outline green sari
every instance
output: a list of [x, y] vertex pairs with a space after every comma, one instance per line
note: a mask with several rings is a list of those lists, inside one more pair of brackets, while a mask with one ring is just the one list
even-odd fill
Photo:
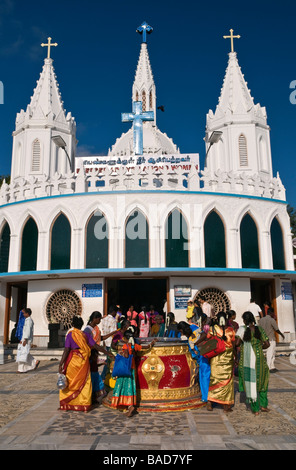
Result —
[[255, 412], [259, 411], [260, 407], [266, 408], [268, 404], [267, 396], [269, 380], [269, 369], [263, 352], [262, 343], [269, 340], [264, 330], [259, 326], [260, 334], [261, 332], [261, 340], [255, 338], [254, 334], [252, 331], [250, 343], [244, 342], [243, 339], [246, 328], [247, 327], [243, 326], [239, 328], [236, 334], [243, 341], [240, 347], [239, 376], [239, 392], [246, 392], [246, 400], [250, 403], [252, 411]]

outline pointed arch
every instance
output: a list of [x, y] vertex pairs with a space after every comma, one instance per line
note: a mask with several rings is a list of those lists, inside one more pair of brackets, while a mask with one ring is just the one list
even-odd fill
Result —
[[126, 218], [125, 229], [125, 268], [140, 268], [149, 267], [149, 227], [147, 219], [141, 210], [137, 208]]
[[0, 245], [0, 273], [4, 273], [8, 272], [9, 259], [10, 241], [11, 232], [10, 227], [7, 221], [5, 221], [1, 228]]
[[247, 269], [260, 269], [259, 250], [257, 225], [256, 224], [250, 213], [246, 213], [243, 218], [240, 225], [240, 234], [241, 250], [241, 254], [242, 268]]
[[189, 248], [188, 237], [188, 225], [186, 220], [184, 216], [180, 210], [176, 208], [171, 211], [167, 218], [165, 226], [165, 245], [166, 263], [166, 267], [189, 267], [189, 253], [188, 246]]
[[21, 243], [21, 257], [20, 270], [21, 272], [36, 271], [37, 269], [38, 240], [39, 234], [38, 228], [36, 222], [30, 215], [25, 224], [22, 232]]
[[69, 221], [65, 214], [61, 212], [55, 219], [52, 225], [51, 230], [50, 259], [50, 269], [53, 270], [70, 269], [71, 259], [71, 226]]
[[218, 267], [223, 268], [227, 267], [226, 264], [226, 246], [225, 229], [224, 224], [221, 218], [215, 210], [212, 210], [207, 216], [204, 223], [204, 240], [205, 262], [205, 267]]
[[86, 269], [101, 269], [108, 268], [109, 250], [109, 226], [104, 214], [100, 211], [96, 209], [89, 218], [86, 227], [85, 236], [86, 240], [86, 244], [85, 257], [86, 255], [85, 265]]
[[286, 268], [285, 258], [285, 254], [282, 228], [279, 221], [277, 217], [274, 217], [270, 227], [271, 247], [272, 249], [273, 267], [274, 270], [285, 270]]

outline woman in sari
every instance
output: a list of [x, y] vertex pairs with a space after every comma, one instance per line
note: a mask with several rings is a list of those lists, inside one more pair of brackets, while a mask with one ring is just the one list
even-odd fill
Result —
[[115, 330], [106, 335], [102, 336], [99, 327], [102, 317], [101, 313], [97, 311], [96, 311], [91, 314], [88, 323], [84, 331], [90, 333], [97, 344], [100, 345], [101, 341], [105, 341], [107, 339], [112, 336], [114, 336], [117, 331], [118, 330]]
[[138, 316], [139, 326], [139, 337], [144, 338], [145, 338], [149, 337], [151, 322], [150, 317], [150, 313], [148, 312], [147, 311], [146, 307], [142, 307], [142, 311], [140, 312]]
[[234, 403], [234, 366], [235, 344], [235, 330], [231, 327], [227, 326], [227, 315], [223, 312], [219, 312], [216, 318], [212, 320], [212, 325], [209, 329], [208, 334], [208, 339], [213, 335], [222, 338], [225, 343], [225, 351], [210, 359], [211, 373], [208, 397], [207, 410], [212, 412], [212, 402], [223, 405], [224, 411], [228, 412], [232, 411], [232, 406]]
[[201, 355], [198, 348], [198, 343], [202, 338], [206, 337], [206, 333], [204, 329], [207, 327], [206, 322], [208, 317], [204, 313], [201, 318], [201, 326], [193, 324], [189, 324], [183, 321], [178, 323], [178, 329], [180, 333], [188, 338], [188, 344], [190, 353], [192, 357], [196, 362], [198, 366], [196, 370], [196, 375], [198, 372], [198, 378], [202, 401], [207, 402], [208, 398], [208, 394], [210, 379], [211, 372], [209, 360]]
[[92, 386], [90, 370], [90, 360], [91, 348], [95, 348], [96, 350], [105, 354], [110, 354], [103, 348], [97, 345], [91, 335], [81, 331], [83, 325], [83, 321], [81, 317], [73, 317], [73, 327], [66, 336], [64, 352], [59, 365], [59, 373], [67, 376], [68, 385], [64, 390], [60, 390], [60, 410], [71, 410], [88, 412], [91, 407], [92, 403]]
[[157, 340], [153, 340], [150, 344], [144, 346], [134, 342], [134, 331], [129, 329], [125, 333], [123, 339], [123, 344], [119, 350], [119, 354], [127, 358], [132, 355], [131, 372], [131, 377], [117, 377], [112, 397], [111, 406], [117, 409], [127, 410], [127, 417], [131, 417], [133, 414], [137, 405], [136, 381], [135, 358], [135, 354], [143, 349], [148, 349], [152, 347]]
[[236, 346], [240, 348], [239, 375], [239, 392], [246, 392], [246, 399], [250, 406], [253, 413], [258, 416], [260, 409], [264, 412], [268, 412], [268, 400], [267, 396], [269, 380], [269, 369], [263, 351], [269, 347], [269, 340], [264, 330], [259, 326], [257, 326], [254, 316], [251, 312], [245, 312], [243, 315], [244, 326], [240, 327], [237, 333]]

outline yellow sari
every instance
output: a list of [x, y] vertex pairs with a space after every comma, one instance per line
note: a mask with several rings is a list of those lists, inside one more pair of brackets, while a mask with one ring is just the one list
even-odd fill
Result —
[[[233, 350], [235, 338], [235, 331], [230, 327], [225, 329], [226, 342], [225, 340], [226, 350], [224, 352], [215, 357], [210, 360], [211, 372], [208, 400], [214, 402], [224, 405], [230, 405], [234, 404], [234, 383], [233, 379], [234, 375], [233, 373], [234, 367], [234, 350]], [[222, 337], [223, 335], [223, 329], [215, 325], [215, 332], [217, 336]], [[211, 328], [208, 335], [212, 335], [213, 333]]]
[[62, 410], [89, 411], [92, 404], [92, 388], [89, 357], [90, 357], [91, 349], [87, 343], [86, 337], [81, 330], [74, 328], [71, 332], [73, 341], [79, 346], [79, 349], [72, 349], [67, 359], [65, 366], [65, 374], [68, 380], [68, 387], [64, 390], [59, 392], [60, 396], [60, 409]]

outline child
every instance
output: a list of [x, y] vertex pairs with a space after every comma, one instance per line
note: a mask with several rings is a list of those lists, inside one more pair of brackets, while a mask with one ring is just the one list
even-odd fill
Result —
[[192, 300], [190, 300], [189, 299], [188, 304], [186, 311], [187, 312], [186, 316], [188, 322], [193, 316], [195, 314], [193, 313], [194, 309], [194, 305]]
[[128, 329], [125, 333], [123, 339], [124, 343], [119, 349], [119, 353], [125, 357], [133, 356], [132, 360], [131, 371], [131, 377], [117, 377], [115, 386], [113, 392], [111, 406], [118, 409], [122, 408], [127, 410], [127, 417], [131, 417], [135, 410], [137, 403], [136, 383], [135, 374], [136, 374], [135, 367], [135, 361], [134, 356], [137, 351], [141, 351], [143, 349], [147, 349], [151, 347], [155, 344], [156, 340], [153, 341], [148, 345], [143, 346], [135, 343], [134, 340], [134, 333], [132, 329]]

